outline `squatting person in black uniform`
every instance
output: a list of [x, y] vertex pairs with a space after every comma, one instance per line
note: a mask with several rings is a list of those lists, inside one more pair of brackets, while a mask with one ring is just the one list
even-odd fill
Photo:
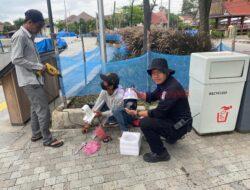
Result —
[[[192, 119], [189, 105], [187, 97], [185, 92], [183, 88], [179, 82], [172, 76], [176, 72], [168, 68], [167, 60], [163, 59], [154, 59], [151, 64], [147, 72], [151, 76], [153, 81], [156, 83], [157, 87], [153, 92], [144, 93], [142, 92], [137, 92], [138, 97], [150, 103], [150, 102], [159, 101], [158, 105], [155, 109], [143, 111], [138, 111], [125, 109], [129, 115], [137, 115], [140, 117], [144, 117], [140, 121], [140, 126], [143, 133], [149, 145], [152, 152], [144, 154], [143, 159], [147, 162], [153, 162], [166, 161], [170, 159], [170, 156], [163, 144], [161, 137], [164, 137], [168, 143], [172, 144], [174, 143], [192, 129]], [[179, 128], [175, 126], [181, 120], [187, 123]]]

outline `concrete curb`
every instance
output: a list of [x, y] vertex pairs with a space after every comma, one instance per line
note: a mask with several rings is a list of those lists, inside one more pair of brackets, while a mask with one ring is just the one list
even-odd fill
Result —
[[84, 113], [82, 112], [81, 108], [67, 109], [61, 109], [59, 105], [58, 109], [55, 109], [52, 113], [52, 129], [66, 129], [81, 128], [81, 125], [82, 127], [84, 123], [83, 120]]
[[[81, 108], [63, 109], [62, 105], [59, 105], [52, 113], [52, 128], [53, 130], [62, 129], [68, 129], [81, 128], [84, 124], [83, 120], [84, 114]], [[141, 110], [145, 110], [145, 106], [138, 106], [138, 110], [143, 111]], [[154, 106], [149, 107], [152, 109], [156, 107]]]

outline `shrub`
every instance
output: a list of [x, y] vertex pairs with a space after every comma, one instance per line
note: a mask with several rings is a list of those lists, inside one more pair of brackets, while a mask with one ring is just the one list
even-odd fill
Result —
[[216, 38], [214, 39], [219, 38], [223, 38], [224, 36], [224, 35], [223, 31], [212, 30], [210, 35], [211, 37], [212, 38]]
[[[159, 28], [152, 28], [150, 37], [151, 47], [151, 51], [167, 54], [182, 55], [188, 55], [194, 52], [210, 51], [212, 46], [211, 41], [209, 37], [199, 33], [196, 35], [192, 35], [188, 34], [183, 31], [171, 30], [167, 30]], [[132, 56], [140, 56], [143, 52], [143, 27], [135, 27], [133, 28], [126, 28], [119, 31], [122, 36], [125, 43]]]

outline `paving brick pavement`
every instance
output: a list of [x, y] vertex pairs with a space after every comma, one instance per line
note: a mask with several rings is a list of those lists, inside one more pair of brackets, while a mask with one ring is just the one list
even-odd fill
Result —
[[[250, 134], [242, 134], [235, 132], [231, 133], [203, 136], [199, 136], [193, 131], [174, 145], [165, 144], [169, 151], [172, 157], [170, 161], [152, 164], [147, 163], [142, 160], [142, 156], [123, 156], [119, 154], [119, 143], [118, 139], [119, 131], [115, 128], [108, 128], [107, 131], [113, 138], [112, 142], [105, 144], [103, 143], [101, 149], [97, 154], [90, 156], [85, 156], [81, 151], [79, 155], [74, 155], [74, 153], [81, 143], [91, 138], [91, 132], [86, 135], [82, 135], [79, 129], [62, 130], [53, 132], [55, 137], [64, 139], [65, 145], [57, 149], [53, 149], [48, 147], [43, 147], [41, 141], [33, 143], [29, 141], [30, 133], [30, 129], [26, 126], [22, 131], [23, 134], [15, 142], [0, 148], [0, 189], [7, 190], [21, 189], [25, 190], [34, 189], [46, 190], [48, 189], [99, 190], [121, 189], [128, 190], [132, 189], [141, 190], [176, 189], [183, 190], [188, 189], [212, 189], [221, 190], [228, 189], [243, 190], [250, 189]], [[149, 150], [147, 143], [142, 141], [141, 155]]]

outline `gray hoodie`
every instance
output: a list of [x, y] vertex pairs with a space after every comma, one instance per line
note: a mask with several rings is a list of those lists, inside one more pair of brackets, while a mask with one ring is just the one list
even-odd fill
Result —
[[114, 92], [112, 95], [109, 95], [107, 91], [103, 90], [101, 92], [93, 108], [91, 109], [94, 111], [99, 111], [104, 104], [105, 102], [109, 110], [101, 113], [105, 117], [109, 117], [113, 115], [112, 111], [120, 107], [123, 107], [123, 100], [124, 90], [120, 85]]

